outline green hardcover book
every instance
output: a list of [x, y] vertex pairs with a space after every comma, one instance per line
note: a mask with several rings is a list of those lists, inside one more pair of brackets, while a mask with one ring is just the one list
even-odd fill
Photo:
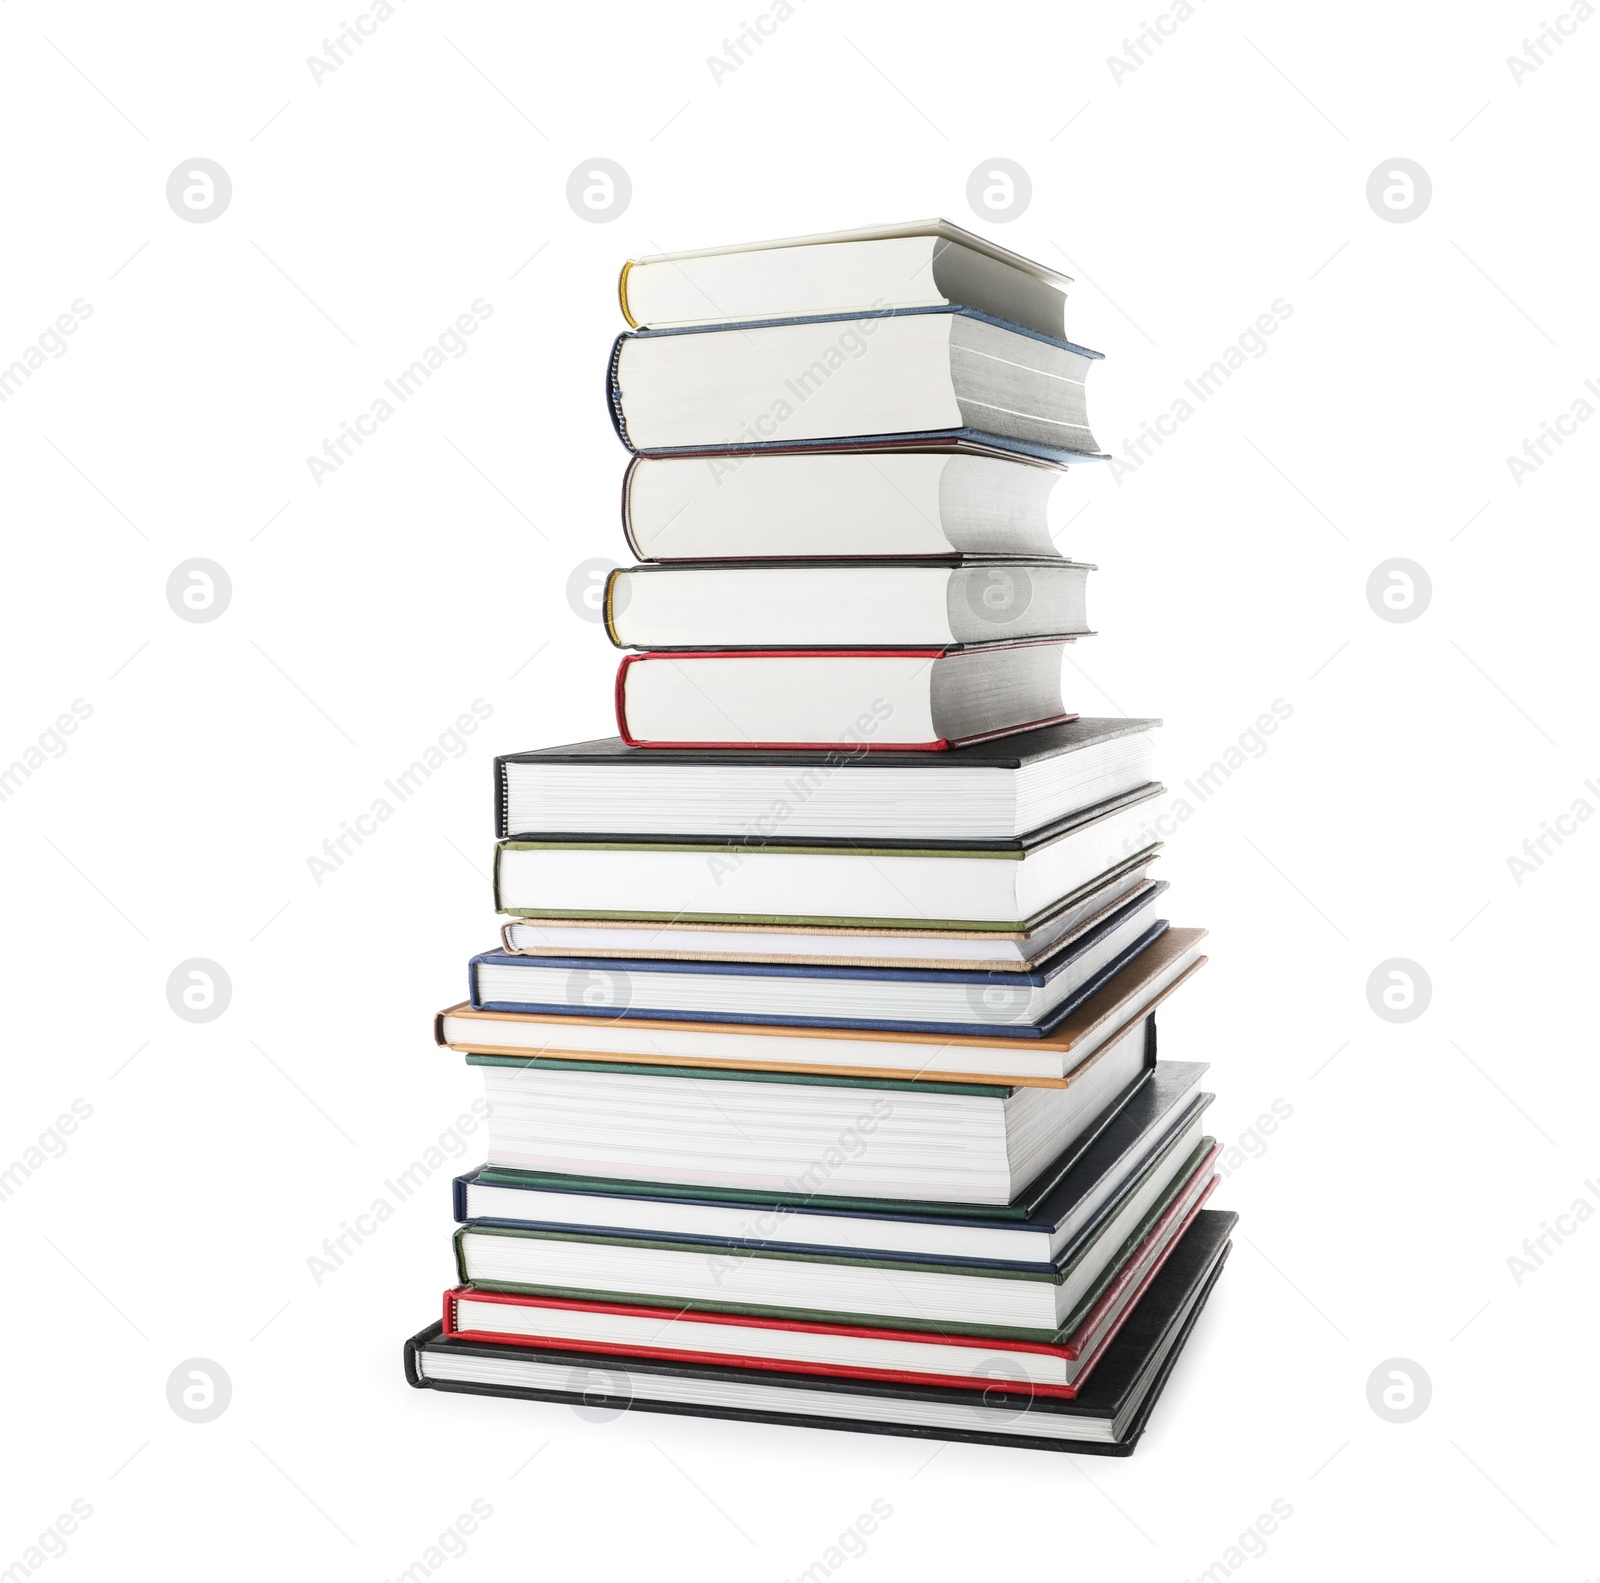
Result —
[[498, 843], [493, 884], [497, 910], [520, 917], [807, 926], [1025, 931], [1052, 913], [1068, 897], [1137, 857], [1150, 857], [1160, 844], [1150, 824], [1164, 787], [1151, 782], [1025, 835], [967, 843], [923, 843], [686, 839], [512, 839]]

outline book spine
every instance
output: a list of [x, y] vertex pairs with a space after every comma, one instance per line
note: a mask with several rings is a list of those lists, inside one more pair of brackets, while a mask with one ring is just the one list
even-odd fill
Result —
[[[937, 661], [940, 650], [800, 650], [785, 649], [753, 650], [675, 650], [668, 656], [650, 652], [628, 654], [620, 663], [613, 692], [619, 737], [629, 746], [724, 750], [846, 752], [852, 754], [878, 752], [944, 752], [952, 744], [943, 738], [921, 743], [807, 742], [695, 741], [645, 742], [631, 735], [627, 720], [626, 705], [627, 671], [632, 664], [668, 657], [675, 663], [733, 658], [795, 658], [816, 659], [877, 658], [886, 656], [923, 658]], [[1034, 728], [1030, 726], [1018, 726], [1015, 732]]]
[[621, 649], [628, 647], [619, 634], [616, 623], [615, 591], [621, 577], [626, 573], [624, 568], [615, 568], [607, 576], [602, 603], [603, 624], [607, 635], [614, 647]]
[[629, 666], [647, 657], [639, 654], [629, 654], [620, 662], [614, 685], [614, 705], [619, 736], [627, 746], [636, 747], [643, 745], [630, 734], [626, 714], [626, 696], [627, 674]]
[[641, 464], [642, 459], [636, 455], [630, 459], [623, 476], [621, 491], [621, 519], [624, 539], [630, 551], [638, 561], [654, 559], [643, 555], [634, 532], [631, 517], [631, 492], [636, 470]]
[[428, 1388], [429, 1383], [422, 1375], [418, 1361], [419, 1337], [412, 1336], [403, 1345], [403, 1366], [407, 1383], [416, 1388]]
[[625, 416], [623, 410], [619, 376], [620, 362], [624, 345], [633, 332], [626, 332], [618, 336], [614, 344], [607, 369], [607, 386], [606, 393], [607, 409], [613, 426], [620, 440], [629, 451], [637, 451], [628, 437]]
[[625, 321], [631, 328], [638, 329], [638, 322], [632, 312], [628, 297], [627, 286], [629, 275], [634, 266], [634, 260], [628, 260], [623, 265], [619, 273], [617, 290], [620, 310]]

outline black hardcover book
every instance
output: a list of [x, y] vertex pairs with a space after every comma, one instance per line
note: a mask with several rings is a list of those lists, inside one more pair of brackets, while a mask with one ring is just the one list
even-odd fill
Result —
[[767, 1371], [475, 1342], [443, 1337], [437, 1322], [410, 1339], [403, 1350], [407, 1381], [416, 1387], [607, 1409], [645, 1411], [1103, 1455], [1132, 1453], [1228, 1254], [1236, 1214], [1207, 1210], [1197, 1216], [1077, 1397], [1071, 1400], [1036, 1396], [1001, 1379], [986, 1391], [801, 1375], [775, 1380]]
[[1008, 840], [1152, 782], [1154, 718], [1080, 719], [942, 752], [904, 751], [861, 744], [822, 751], [632, 747], [617, 737], [496, 757], [494, 765], [498, 838], [680, 838], [711, 834], [739, 839], [889, 841], [910, 847], [950, 842]]

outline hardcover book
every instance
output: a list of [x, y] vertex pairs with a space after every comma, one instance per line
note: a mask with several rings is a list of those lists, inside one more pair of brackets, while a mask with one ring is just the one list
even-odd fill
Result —
[[1078, 719], [1077, 712], [1064, 710], [1060, 682], [1064, 640], [1029, 640], [968, 647], [869, 649], [701, 649], [631, 654], [620, 664], [614, 689], [618, 732], [628, 745], [658, 748], [723, 748], [771, 750], [943, 751]]
[[602, 607], [607, 632], [617, 647], [653, 651], [727, 649], [766, 650], [952, 648], [1032, 639], [1087, 636], [1086, 584], [1093, 567], [1061, 559], [985, 559], [951, 563], [773, 562], [641, 567], [614, 570], [608, 578]]
[[1152, 735], [1158, 719], [1079, 719], [941, 753], [845, 748], [811, 753], [728, 749], [653, 751], [612, 738], [497, 757], [495, 761], [496, 822], [499, 839], [555, 839], [584, 836], [782, 838], [786, 841], [952, 842], [1012, 839], [1155, 782]]
[[1025, 258], [948, 221], [937, 219], [765, 242], [659, 254], [624, 263], [618, 279], [618, 302], [629, 325], [664, 327], [812, 316], [882, 307], [970, 307], [1049, 336], [1062, 336], [1065, 295], [1072, 278]]
[[1152, 894], [1156, 884], [1147, 877], [1155, 854], [1121, 866], [1062, 901], [1050, 917], [1026, 932], [864, 929], [746, 925], [728, 927], [671, 922], [633, 924], [608, 920], [514, 920], [501, 927], [502, 950], [512, 955], [542, 957], [597, 957], [640, 960], [721, 961], [825, 966], [914, 967], [985, 971], [995, 968], [1032, 968], [1042, 963], [1068, 941], [1110, 916], [1124, 902]]
[[1139, 1025], [1096, 1052], [1061, 1086], [1020, 1086], [914, 1078], [867, 1078], [559, 1059], [469, 1054], [466, 1062], [481, 1069], [489, 1102], [489, 1162], [497, 1167], [781, 1192], [1009, 1204], [1021, 1188], [1111, 1111], [1148, 1070], [1150, 1043], [1145, 1026]]
[[738, 841], [707, 839], [517, 839], [498, 843], [494, 873], [496, 910], [518, 916], [744, 924], [1030, 931], [1072, 896], [1135, 858], [1148, 858], [1155, 849], [1151, 824], [1164, 788], [1153, 782], [1016, 838], [964, 842], [858, 841], [807, 842], [753, 835]]
[[631, 458], [623, 482], [623, 531], [636, 558], [653, 563], [808, 558], [999, 556], [1057, 557], [1058, 505], [1065, 505], [1067, 468], [961, 440], [950, 444], [841, 444], [839, 448], [790, 451], [777, 446], [758, 453]]
[[614, 343], [609, 375], [612, 421], [629, 450], [656, 453], [831, 445], [845, 438], [970, 440], [1059, 462], [1104, 460], [1088, 425], [1083, 380], [1099, 353], [965, 308], [924, 307], [706, 327], [629, 331]]

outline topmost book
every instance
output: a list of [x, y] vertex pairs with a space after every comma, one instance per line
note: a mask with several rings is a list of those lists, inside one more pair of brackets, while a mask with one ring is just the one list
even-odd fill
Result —
[[633, 328], [701, 326], [921, 307], [966, 307], [1054, 339], [1064, 339], [1064, 299], [1072, 278], [1035, 263], [944, 220], [933, 220], [651, 256], [625, 263], [618, 283], [623, 316]]

